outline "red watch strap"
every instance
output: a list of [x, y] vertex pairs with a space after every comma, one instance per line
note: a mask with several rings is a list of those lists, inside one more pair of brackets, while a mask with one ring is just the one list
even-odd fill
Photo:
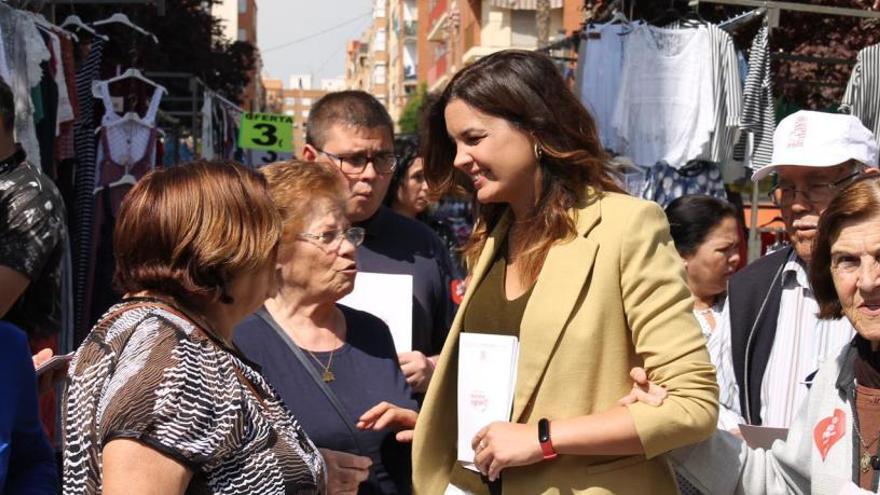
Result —
[[544, 460], [548, 460], [556, 458], [558, 455], [553, 446], [551, 441], [548, 441], [540, 443], [543, 454]]

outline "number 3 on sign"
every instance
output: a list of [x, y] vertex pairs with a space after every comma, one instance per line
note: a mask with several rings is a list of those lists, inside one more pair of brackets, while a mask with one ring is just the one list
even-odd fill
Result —
[[241, 148], [267, 151], [292, 152], [292, 142], [293, 120], [291, 116], [283, 115], [252, 113], [247, 113], [242, 116], [239, 144]]

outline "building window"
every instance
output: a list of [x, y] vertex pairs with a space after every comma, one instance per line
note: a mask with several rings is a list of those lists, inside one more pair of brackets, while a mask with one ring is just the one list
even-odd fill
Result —
[[284, 100], [284, 104], [290, 106], [296, 105], [295, 104], [295, 98], [291, 97], [285, 97]]
[[309, 110], [302, 110], [302, 116], [305, 120], [306, 119], [309, 117]]
[[386, 0], [376, 0], [374, 5], [374, 18], [384, 18], [386, 15]]
[[383, 28], [377, 30], [374, 41], [373, 46], [375, 51], [377, 52], [386, 50], [386, 30]]
[[248, 41], [247, 35], [247, 31], [243, 28], [239, 28], [238, 31], [238, 41]]
[[285, 110], [284, 113], [285, 115], [290, 116], [294, 116], [295, 114], [296, 113], [292, 110]]
[[241, 14], [247, 13], [248, 9], [248, 0], [238, 0], [238, 12]]
[[381, 65], [376, 65], [373, 69], [373, 84], [385, 84], [386, 80], [387, 70], [385, 65], [379, 64]]
[[301, 98], [300, 100], [300, 104], [303, 106], [310, 106], [312, 102], [312, 99], [310, 98]]

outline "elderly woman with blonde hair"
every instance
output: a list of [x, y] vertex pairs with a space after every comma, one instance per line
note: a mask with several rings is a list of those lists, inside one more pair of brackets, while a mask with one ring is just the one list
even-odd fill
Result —
[[264, 307], [243, 321], [235, 330], [235, 342], [248, 357], [260, 365], [264, 374], [299, 420], [307, 433], [324, 452], [334, 493], [383, 494], [406, 494], [411, 492], [411, 465], [408, 445], [399, 444], [390, 428], [359, 430], [355, 427], [360, 416], [378, 403], [385, 401], [410, 409], [418, 407], [400, 369], [393, 341], [387, 325], [373, 315], [341, 305], [338, 301], [353, 290], [357, 265], [355, 252], [365, 236], [363, 228], [352, 227], [345, 213], [345, 203], [350, 193], [336, 167], [319, 162], [290, 161], [271, 164], [261, 169], [268, 181], [270, 192], [281, 214], [284, 227], [274, 272], [278, 283], [278, 293], [266, 301]]

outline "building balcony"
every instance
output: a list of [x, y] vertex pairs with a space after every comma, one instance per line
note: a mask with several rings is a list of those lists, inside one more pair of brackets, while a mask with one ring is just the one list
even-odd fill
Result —
[[412, 40], [416, 39], [418, 32], [418, 26], [417, 21], [405, 21], [402, 25], [402, 32], [403, 38], [408, 40]]
[[430, 41], [442, 41], [446, 39], [448, 33], [446, 27], [449, 21], [450, 16], [448, 11], [444, 11], [440, 17], [434, 20], [428, 33], [427, 38]]

